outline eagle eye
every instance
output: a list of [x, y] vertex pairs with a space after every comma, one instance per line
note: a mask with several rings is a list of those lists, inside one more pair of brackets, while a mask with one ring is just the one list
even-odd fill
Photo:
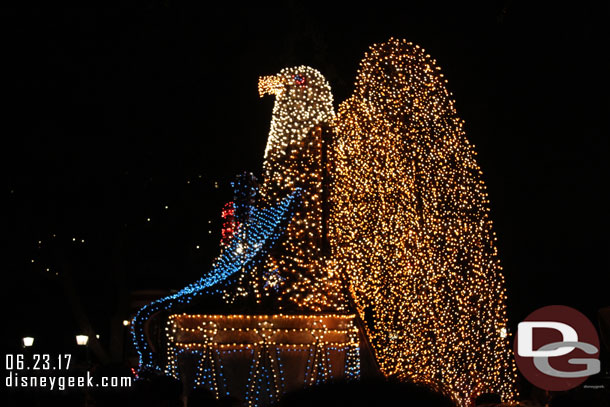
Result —
[[295, 74], [293, 77], [294, 80], [296, 84], [300, 86], [304, 86], [306, 81], [305, 78], [305, 76], [299, 74]]

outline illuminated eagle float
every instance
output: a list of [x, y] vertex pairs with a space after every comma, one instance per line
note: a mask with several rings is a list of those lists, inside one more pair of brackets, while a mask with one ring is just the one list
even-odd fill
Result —
[[[259, 215], [243, 220], [235, 235], [232, 250], [243, 247], [248, 262], [234, 263], [223, 276], [223, 281], [239, 275], [222, 294], [227, 303], [234, 304], [247, 297], [258, 307], [286, 313], [357, 312], [361, 329], [373, 351], [379, 371], [386, 376], [431, 385], [453, 397], [462, 406], [471, 406], [476, 395], [495, 392], [508, 402], [514, 400], [515, 367], [509, 352], [504, 281], [495, 246], [487, 194], [473, 146], [468, 142], [439, 66], [423, 49], [403, 40], [392, 39], [372, 46], [361, 61], [353, 93], [334, 113], [331, 87], [320, 72], [304, 65], [282, 70], [279, 74], [260, 78], [259, 93], [276, 95], [272, 121], [265, 151], [262, 182], [255, 187], [256, 203], [249, 211], [277, 211], [260, 233], [264, 240], [274, 242], [272, 247], [245, 241], [246, 229], [252, 227], [252, 220], [267, 218]], [[202, 294], [213, 295], [219, 282], [213, 279], [200, 286]]]

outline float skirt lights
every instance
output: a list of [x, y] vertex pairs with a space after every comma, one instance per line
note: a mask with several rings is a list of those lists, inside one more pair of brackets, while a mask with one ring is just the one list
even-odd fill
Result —
[[327, 314], [323, 315], [200, 315], [178, 314], [169, 317], [166, 329], [168, 356], [166, 374], [185, 380], [193, 387], [203, 387], [209, 389], [218, 397], [229, 395], [240, 399], [250, 406], [263, 406], [273, 404], [286, 392], [335, 379], [357, 380], [360, 375], [360, 343], [354, 315]]

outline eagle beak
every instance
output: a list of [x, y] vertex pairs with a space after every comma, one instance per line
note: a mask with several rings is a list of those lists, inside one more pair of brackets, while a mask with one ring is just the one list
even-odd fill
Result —
[[259, 78], [258, 85], [259, 96], [262, 97], [265, 95], [270, 94], [275, 95], [279, 95], [283, 92], [284, 88], [280, 75], [272, 75], [270, 76], [264, 76]]

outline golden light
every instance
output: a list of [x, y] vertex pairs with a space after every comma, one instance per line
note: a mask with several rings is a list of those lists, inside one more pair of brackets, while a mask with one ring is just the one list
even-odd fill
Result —
[[267, 76], [259, 78], [258, 86], [259, 96], [262, 97], [269, 94], [272, 95], [279, 95], [283, 90], [282, 79], [278, 76]]
[[408, 380], [430, 384], [449, 393], [463, 406], [469, 406], [477, 394], [488, 392], [500, 394], [505, 402], [515, 398], [515, 368], [506, 334], [506, 293], [489, 212], [489, 201], [474, 149], [465, 136], [463, 121], [458, 117], [444, 78], [434, 60], [421, 47], [405, 41], [392, 39], [385, 43], [372, 46], [361, 63], [354, 91], [351, 97], [341, 104], [334, 122], [335, 132], [332, 154], [333, 182], [331, 191], [330, 242], [337, 272], [345, 275], [356, 306], [363, 320], [382, 372]]

